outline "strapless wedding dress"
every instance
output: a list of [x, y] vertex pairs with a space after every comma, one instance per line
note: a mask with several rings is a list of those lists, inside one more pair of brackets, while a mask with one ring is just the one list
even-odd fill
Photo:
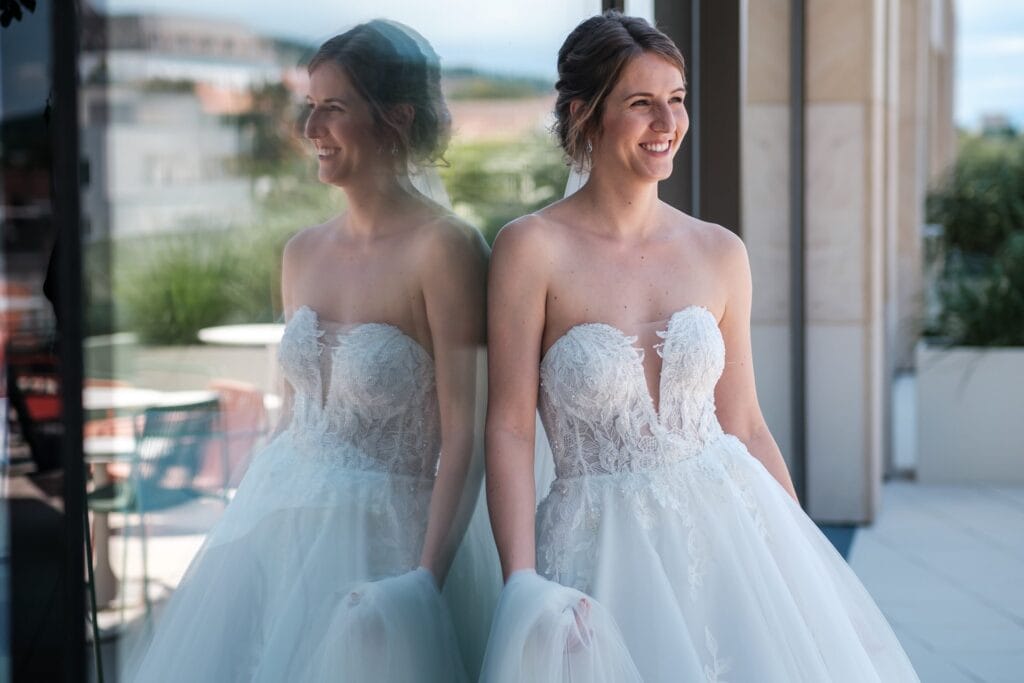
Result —
[[[502, 597], [484, 667], [486, 681], [524, 681], [541, 671], [548, 681], [642, 680], [651, 683], [687, 681], [746, 683], [904, 682], [918, 680], [893, 631], [855, 575], [821, 532], [739, 439], [724, 432], [715, 415], [714, 390], [726, 363], [724, 343], [714, 314], [696, 305], [674, 313], [661, 333], [660, 406], [656, 409], [645, 378], [642, 353], [634, 338], [605, 323], [576, 325], [552, 345], [541, 361], [540, 413], [553, 452], [555, 478], [537, 511], [537, 572], [551, 581], [539, 581], [532, 600], [524, 582]], [[581, 610], [580, 599], [594, 602]]]
[[309, 307], [301, 307], [287, 323], [279, 351], [280, 366], [295, 392], [288, 426], [257, 455], [222, 518], [213, 529], [157, 621], [153, 636], [135, 651], [126, 678], [132, 681], [427, 681], [447, 682], [467, 680], [448, 609], [428, 572], [416, 569], [423, 543], [441, 439], [432, 357], [415, 341], [392, 325], [373, 323], [329, 330]]

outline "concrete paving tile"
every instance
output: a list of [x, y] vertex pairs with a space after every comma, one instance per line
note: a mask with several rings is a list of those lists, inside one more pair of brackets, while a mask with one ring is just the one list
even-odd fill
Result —
[[980, 679], [967, 672], [963, 671], [950, 661], [938, 658], [930, 652], [927, 656], [916, 657], [910, 656], [911, 661], [919, 678], [922, 683], [984, 683], [984, 679]]
[[990, 595], [1000, 609], [1007, 613], [1020, 624], [1024, 626], [1024, 586], [1020, 577], [1012, 581], [1003, 584], [995, 583], [985, 583], [985, 592]]
[[975, 601], [949, 600], [936, 599], [899, 603], [888, 602], [880, 606], [888, 619], [892, 622], [911, 627], [922, 624], [926, 625], [955, 626], [969, 624], [973, 627], [980, 627], [1012, 630], [1021, 626], [1005, 615]]
[[1007, 681], [1024, 682], [1024, 617], [1024, 491], [1024, 487], [924, 486], [910, 482], [890, 482], [884, 486], [882, 507], [876, 523], [859, 531], [850, 554], [850, 563], [890, 621], [924, 683]]
[[1015, 652], [1013, 653], [987, 653], [983, 655], [965, 655], [958, 658], [958, 664], [987, 683], [1019, 683], [1024, 677], [1024, 652]]
[[894, 629], [898, 638], [922, 683], [978, 683], [978, 679], [968, 672], [961, 670], [951, 661], [942, 655], [931, 650], [912, 635], [904, 632], [899, 629]]
[[1016, 505], [1024, 512], [1024, 487], [990, 487], [989, 492], [992, 496]]
[[921, 623], [912, 625], [901, 624], [904, 629], [924, 642], [933, 651], [947, 654], [970, 653], [1017, 653], [1024, 652], [1024, 628], [1007, 629], [1003, 628], [978, 626], [972, 623], [963, 623], [955, 625], [930, 623]]
[[923, 600], [952, 591], [957, 588], [928, 568], [914, 562], [909, 558], [885, 544], [878, 543], [876, 539], [857, 539], [851, 554], [851, 567], [877, 602], [883, 603], [888, 599], [911, 601]]
[[912, 556], [934, 568], [935, 573], [955, 581], [969, 583], [977, 583], [979, 577], [984, 576], [986, 581], [999, 583], [1017, 578], [1024, 578], [1024, 563], [1016, 558], [990, 548], [980, 549], [965, 549], [954, 547], [921, 549], [916, 547], [909, 550]]

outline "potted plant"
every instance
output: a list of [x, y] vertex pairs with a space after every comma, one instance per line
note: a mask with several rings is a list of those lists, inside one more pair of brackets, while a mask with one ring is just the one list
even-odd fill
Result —
[[932, 310], [917, 352], [918, 422], [918, 480], [934, 482], [1024, 483], [1024, 136], [1011, 134], [965, 137], [961, 142], [961, 152], [955, 165], [927, 200], [928, 221], [939, 225], [931, 288]]

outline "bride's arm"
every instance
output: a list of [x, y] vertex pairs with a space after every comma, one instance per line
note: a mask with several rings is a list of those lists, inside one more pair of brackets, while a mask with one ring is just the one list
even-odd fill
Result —
[[[291, 318], [295, 311], [295, 275], [300, 269], [299, 260], [301, 256], [300, 251], [303, 238], [301, 232], [293, 236], [286, 244], [283, 251], [281, 265], [281, 289], [283, 316], [286, 322]], [[270, 431], [268, 441], [272, 441], [286, 429], [290, 423], [293, 415], [294, 389], [279, 366], [274, 374], [277, 379], [276, 383], [282, 400], [276, 423]]]
[[489, 396], [485, 433], [487, 494], [491, 522], [506, 580], [516, 570], [535, 568], [535, 522], [536, 500], [533, 462], [540, 354], [545, 318], [548, 267], [544, 261], [551, 251], [544, 246], [544, 227], [536, 217], [525, 217], [501, 230], [495, 242], [490, 271], [488, 293], [488, 362]]
[[429, 507], [427, 527], [420, 563], [432, 573], [438, 584], [442, 585], [470, 518], [479, 491], [482, 463], [473, 461], [474, 435], [476, 431], [477, 353], [484, 345], [486, 329], [485, 309], [486, 291], [487, 247], [479, 233], [470, 226], [446, 224], [425, 235], [421, 272], [422, 290], [433, 350], [436, 388], [440, 415], [441, 451]]
[[798, 501], [788, 470], [779, 448], [769, 430], [760, 408], [756, 392], [752, 356], [750, 323], [752, 300], [752, 285], [749, 261], [745, 247], [739, 238], [723, 230], [723, 243], [719, 260], [721, 277], [725, 280], [728, 297], [720, 326], [725, 343], [725, 368], [715, 390], [716, 412], [723, 429], [743, 441], [752, 455], [758, 459], [793, 499]]

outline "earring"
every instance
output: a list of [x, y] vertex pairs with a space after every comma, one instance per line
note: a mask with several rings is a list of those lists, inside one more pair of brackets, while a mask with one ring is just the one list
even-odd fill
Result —
[[593, 148], [592, 144], [590, 140], [587, 140], [585, 148], [588, 154], [592, 153], [593, 149]]
[[391, 155], [393, 156], [397, 156], [398, 151], [397, 144], [398, 143], [393, 142], [392, 144], [391, 151]]

